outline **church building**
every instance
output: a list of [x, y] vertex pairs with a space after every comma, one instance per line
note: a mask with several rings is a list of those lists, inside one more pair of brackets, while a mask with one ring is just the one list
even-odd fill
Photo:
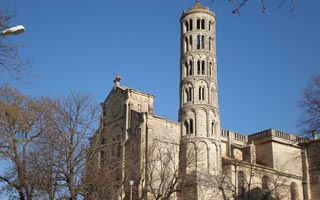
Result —
[[117, 200], [147, 200], [151, 199], [172, 200], [218, 200], [222, 199], [255, 200], [283, 199], [288, 200], [320, 199], [320, 170], [313, 167], [316, 157], [310, 158], [314, 151], [314, 147], [320, 144], [319, 140], [312, 140], [274, 129], [270, 129], [249, 135], [236, 132], [221, 128], [218, 98], [217, 63], [216, 52], [216, 21], [215, 14], [209, 8], [202, 6], [198, 0], [193, 7], [183, 12], [180, 21], [181, 29], [180, 86], [179, 94], [180, 99], [179, 116], [178, 122], [155, 115], [153, 106], [154, 96], [120, 84], [121, 77], [117, 74], [113, 87], [103, 103], [101, 103], [102, 112], [98, 129], [91, 139], [91, 145], [87, 156], [86, 177], [86, 199]]

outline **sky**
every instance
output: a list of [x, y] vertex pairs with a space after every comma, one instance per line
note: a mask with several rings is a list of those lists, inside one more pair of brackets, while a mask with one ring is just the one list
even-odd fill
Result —
[[[16, 81], [3, 72], [0, 73], [0, 83], [7, 83], [21, 90], [25, 95], [40, 96], [61, 96], [73, 91], [92, 94], [96, 103], [103, 102], [112, 88], [115, 76], [118, 72], [122, 78], [120, 84], [156, 96], [154, 106], [156, 115], [175, 120], [178, 118], [179, 102], [180, 19], [183, 10], [187, 10], [195, 4], [195, 0], [130, 0], [114, 1], [94, 0], [90, 1], [60, 0], [31, 0], [27, 1], [9, 0], [0, 0], [1, 9], [15, 10], [17, 15], [12, 21], [12, 25], [23, 24], [27, 30], [21, 35], [11, 36], [13, 41], [24, 45], [20, 52], [21, 57], [32, 61], [32, 69], [29, 76], [30, 84], [23, 81]], [[262, 13], [259, 1], [251, 1], [240, 11], [240, 15], [231, 14], [232, 6], [226, 1], [201, 0], [201, 4], [208, 7], [216, 13], [217, 63], [218, 70], [219, 104], [222, 128], [246, 134], [250, 134], [267, 129], [272, 128], [300, 135], [300, 129], [297, 125], [302, 111], [297, 105], [302, 96], [302, 92], [311, 76], [320, 73], [320, 6], [320, 0], [297, 0], [293, 15], [288, 12], [289, 4], [279, 9], [276, 1], [268, 1], [266, 13]]]

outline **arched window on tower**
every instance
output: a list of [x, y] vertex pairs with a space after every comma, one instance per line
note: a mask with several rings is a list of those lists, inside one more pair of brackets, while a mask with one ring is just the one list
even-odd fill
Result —
[[189, 21], [189, 30], [192, 31], [193, 29], [193, 20], [191, 18]]
[[201, 63], [199, 59], [197, 62], [197, 75], [200, 75], [201, 73]]
[[201, 48], [204, 49], [205, 49], [205, 38], [203, 34], [201, 37]]
[[212, 26], [212, 22], [210, 20], [209, 22], [209, 31], [211, 31]]
[[212, 40], [210, 36], [209, 39], [209, 51], [212, 51], [212, 45], [211, 40]]
[[189, 36], [189, 42], [190, 48], [189, 48], [191, 52], [192, 50], [192, 36]]
[[215, 99], [214, 98], [214, 90], [215, 89], [211, 88], [211, 104], [213, 104]]
[[189, 75], [192, 76], [193, 74], [193, 63], [190, 59], [189, 64]]
[[187, 87], [184, 92], [184, 98], [183, 102], [186, 103], [189, 101], [189, 91]]
[[201, 36], [199, 35], [197, 35], [197, 49], [200, 49], [201, 40], [200, 42], [201, 39]]
[[202, 19], [201, 22], [201, 29], [203, 29], [204, 31], [205, 27], [205, 19]]
[[210, 62], [209, 65], [209, 76], [212, 76], [212, 62]]
[[201, 101], [205, 100], [205, 87], [204, 86], [200, 86], [199, 89], [199, 100], [201, 100]]
[[201, 20], [199, 19], [197, 19], [197, 29], [200, 29], [201, 27]]
[[185, 37], [185, 52], [188, 52], [189, 51], [188, 44], [189, 46], [188, 37]]
[[215, 135], [215, 127], [216, 129], [215, 125], [215, 121], [212, 121], [211, 124], [211, 134], [212, 136]]
[[185, 120], [184, 125], [184, 129], [186, 130], [184, 130], [187, 136], [189, 133], [189, 125], [187, 120]]
[[185, 77], [188, 76], [188, 64], [189, 63], [185, 62], [184, 69], [184, 75]]
[[193, 119], [189, 119], [190, 125], [190, 132], [189, 130], [190, 134], [193, 134], [194, 132], [193, 127], [194, 127], [193, 123]]
[[188, 31], [189, 31], [189, 25], [188, 21], [185, 21], [185, 30], [184, 28], [185, 32]]
[[188, 102], [192, 101], [192, 98], [193, 94], [192, 96], [193, 90], [190, 86], [188, 89]]
[[205, 75], [205, 61], [202, 61], [201, 69], [202, 68], [201, 70], [203, 72], [200, 74]]

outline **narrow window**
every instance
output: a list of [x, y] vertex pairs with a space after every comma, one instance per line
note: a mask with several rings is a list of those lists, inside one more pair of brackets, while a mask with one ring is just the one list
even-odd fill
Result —
[[215, 122], [212, 122], [211, 125], [211, 135], [214, 135], [215, 133]]
[[190, 87], [188, 92], [189, 96], [188, 101], [192, 101], [192, 88]]
[[201, 96], [202, 90], [200, 85], [199, 90], [199, 100], [201, 100], [201, 98], [202, 94]]
[[184, 71], [185, 76], [188, 76], [188, 63], [186, 61], [185, 66], [185, 73]]
[[210, 62], [209, 65], [209, 76], [212, 76], [212, 62]]
[[203, 29], [204, 31], [205, 27], [205, 19], [202, 19], [201, 22], [201, 29]]
[[185, 97], [184, 99], [184, 103], [187, 103], [189, 100], [189, 93], [188, 89], [185, 89], [185, 93], [184, 97]]
[[201, 23], [200, 19], [197, 19], [197, 29], [200, 29], [200, 25]]
[[211, 98], [212, 104], [214, 101], [214, 90], [215, 89], [211, 88]]
[[197, 62], [197, 74], [200, 75], [201, 68], [201, 64], [199, 60]]
[[190, 134], [193, 134], [194, 130], [193, 132], [193, 119], [190, 119]]
[[193, 65], [192, 61], [189, 61], [189, 75], [192, 76], [193, 74]]
[[203, 34], [201, 37], [201, 48], [204, 49], [205, 47], [205, 38]]
[[189, 48], [192, 52], [192, 36], [189, 36], [189, 42], [190, 48]]
[[185, 21], [185, 31], [189, 31], [189, 26], [188, 21]]
[[185, 132], [188, 136], [189, 132], [189, 125], [187, 121], [185, 121], [184, 124], [185, 130]]
[[190, 24], [189, 30], [192, 31], [193, 27], [193, 20], [191, 18], [189, 21], [189, 26]]
[[212, 22], [210, 20], [209, 23], [209, 31], [211, 31]]
[[202, 61], [202, 69], [201, 72], [202, 70], [202, 75], [205, 75], [205, 61]]
[[200, 39], [201, 39], [200, 35], [197, 35], [197, 49], [200, 49], [200, 42], [201, 44]]
[[211, 40], [212, 40], [210, 36], [209, 38], [209, 51], [213, 50], [212, 49], [212, 45]]
[[202, 94], [201, 92], [202, 96], [202, 100], [205, 100], [205, 87], [202, 87]]
[[188, 52], [189, 51], [188, 47], [189, 43], [188, 42], [188, 38], [186, 36], [185, 41], [185, 51]]

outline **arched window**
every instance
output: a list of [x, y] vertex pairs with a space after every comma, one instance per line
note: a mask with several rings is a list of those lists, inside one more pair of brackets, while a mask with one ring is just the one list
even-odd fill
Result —
[[212, 76], [212, 62], [210, 62], [209, 65], [209, 76]]
[[200, 49], [201, 40], [200, 42], [201, 39], [201, 36], [199, 35], [197, 35], [197, 49]]
[[202, 19], [201, 22], [201, 29], [203, 29], [204, 31], [205, 27], [205, 19]]
[[189, 100], [189, 91], [187, 87], [184, 92], [184, 103], [187, 103]]
[[189, 31], [189, 26], [188, 21], [185, 21], [185, 31]]
[[202, 69], [202, 73], [200, 74], [205, 75], [205, 61], [202, 61], [202, 67], [201, 65]]
[[212, 40], [210, 36], [209, 38], [209, 51], [213, 50], [212, 49], [212, 45], [211, 40]]
[[215, 135], [215, 122], [214, 120], [211, 124], [211, 134], [212, 136]]
[[239, 171], [238, 174], [238, 199], [240, 200], [244, 200], [245, 194], [245, 175], [243, 171]]
[[200, 86], [199, 89], [199, 100], [203, 100], [201, 101], [205, 100], [205, 87], [204, 86]]
[[190, 124], [190, 134], [193, 134], [194, 133], [193, 128], [194, 127], [193, 124], [193, 119], [191, 119], [189, 120]]
[[189, 21], [189, 27], [190, 25], [189, 30], [192, 31], [193, 27], [193, 20], [191, 18]]
[[188, 37], [185, 37], [185, 51], [188, 52], [189, 51], [188, 44], [189, 46]]
[[205, 100], [205, 87], [202, 87], [202, 100]]
[[184, 71], [184, 75], [185, 77], [188, 76], [188, 64], [189, 63], [185, 62], [185, 67], [184, 65], [185, 70]]
[[189, 87], [189, 96], [188, 100], [189, 102], [192, 101], [192, 98], [193, 94], [192, 96], [193, 91], [191, 87]]
[[197, 19], [197, 29], [200, 29], [201, 24], [201, 20], [199, 19]]
[[193, 63], [190, 59], [189, 64], [189, 75], [192, 76], [193, 74]]
[[184, 123], [185, 131], [185, 132], [188, 136], [189, 132], [189, 125], [187, 121], [187, 119]]
[[204, 49], [205, 47], [205, 38], [203, 34], [201, 37], [201, 48]]
[[189, 42], [190, 48], [189, 48], [191, 52], [192, 50], [192, 36], [189, 36]]
[[290, 199], [293, 200], [297, 200], [298, 198], [298, 191], [297, 184], [294, 182], [293, 181], [290, 185], [290, 197], [291, 195]]
[[210, 20], [209, 23], [209, 31], [211, 31], [212, 22]]
[[197, 74], [200, 75], [201, 71], [201, 63], [199, 59], [197, 62]]
[[214, 98], [214, 90], [215, 89], [211, 88], [211, 103], [213, 104], [215, 99]]

